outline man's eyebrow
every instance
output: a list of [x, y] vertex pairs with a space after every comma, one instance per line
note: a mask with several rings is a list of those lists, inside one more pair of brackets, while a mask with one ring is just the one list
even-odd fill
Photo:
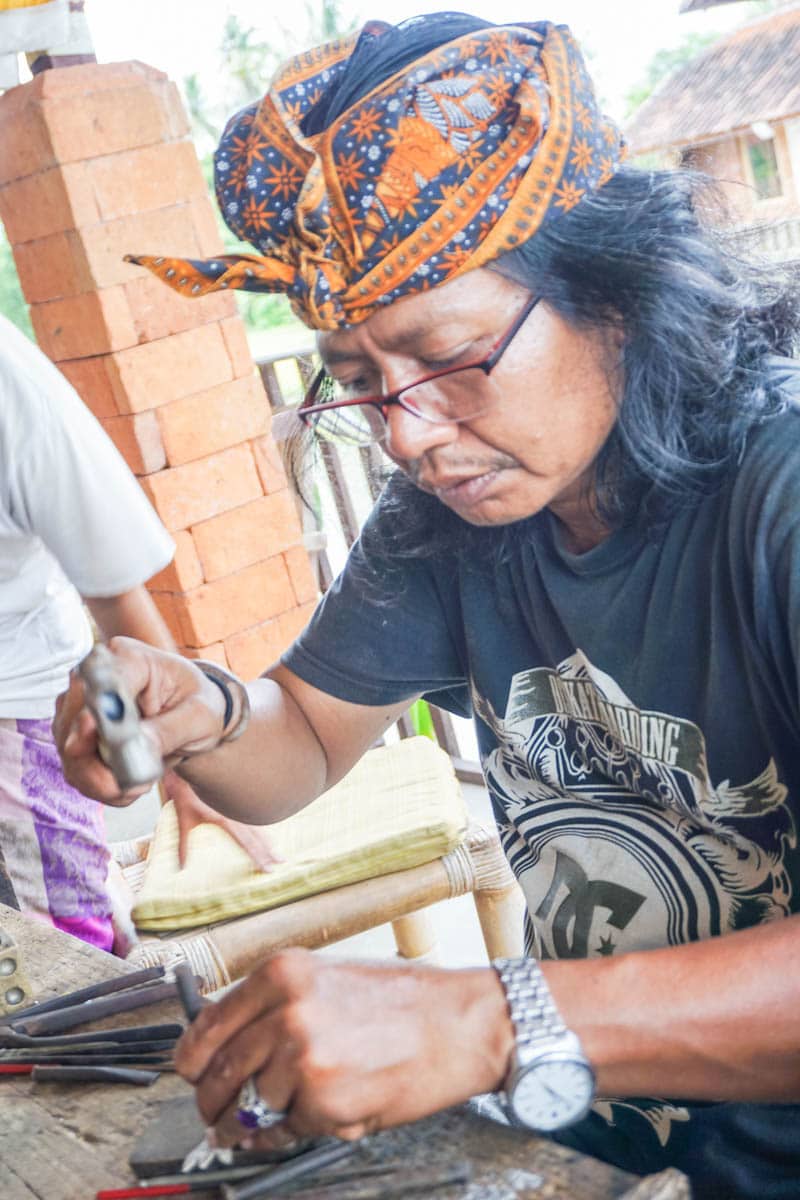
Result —
[[[391, 340], [391, 344], [383, 347], [390, 352], [406, 349], [412, 344], [421, 341], [432, 333], [434, 327], [429, 323], [421, 321], [401, 330]], [[337, 349], [333, 347], [319, 351], [323, 360], [327, 366], [339, 365], [366, 357], [363, 353], [357, 350]]]
[[320, 355], [326, 367], [337, 365], [353, 361], [364, 356], [356, 350], [338, 350], [334, 348], [326, 349], [320, 348]]

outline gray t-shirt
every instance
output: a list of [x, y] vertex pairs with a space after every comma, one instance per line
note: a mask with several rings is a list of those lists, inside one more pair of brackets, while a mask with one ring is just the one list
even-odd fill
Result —
[[[546, 511], [505, 531], [503, 554], [444, 553], [394, 563], [385, 504], [377, 507], [341, 576], [284, 660], [302, 679], [353, 703], [386, 704], [421, 694], [474, 715], [483, 767], [504, 846], [527, 897], [527, 952], [553, 958], [602, 956], [693, 941], [790, 915], [800, 909], [798, 656], [800, 633], [800, 416], [790, 399], [800, 395], [800, 366], [776, 363], [789, 403], [786, 411], [752, 432], [741, 465], [721, 490], [680, 512], [654, 535], [623, 528], [591, 551], [575, 556], [562, 547], [555, 521]], [[800, 1195], [800, 1107], [684, 1103], [672, 1097], [649, 1100], [606, 1099], [564, 1140], [639, 1172], [675, 1165], [691, 1174], [695, 1197], [779, 1197]]]

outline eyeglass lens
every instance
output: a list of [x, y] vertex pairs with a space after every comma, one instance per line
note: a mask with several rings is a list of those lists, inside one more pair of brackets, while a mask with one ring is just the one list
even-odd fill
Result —
[[[412, 385], [398, 393], [397, 403], [416, 416], [434, 423], [468, 420], [484, 411], [492, 401], [486, 373], [480, 369], [465, 367], [454, 372], [438, 376], [426, 382]], [[318, 435], [345, 444], [363, 445], [384, 440], [386, 435], [386, 423], [379, 407], [375, 403], [345, 407], [310, 415], [309, 423]], [[350, 398], [351, 394], [330, 376], [324, 376], [315, 398], [315, 404], [333, 403]]]

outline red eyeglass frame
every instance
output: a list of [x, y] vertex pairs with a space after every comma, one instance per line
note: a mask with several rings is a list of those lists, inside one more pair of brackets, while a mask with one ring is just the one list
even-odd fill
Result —
[[447, 367], [420, 378], [394, 391], [384, 395], [346, 399], [314, 405], [314, 400], [328, 372], [326, 367], [322, 367], [313, 380], [297, 412], [298, 417], [305, 423], [313, 415], [338, 409], [365, 405], [377, 408], [385, 422], [386, 418], [385, 409], [393, 405], [398, 405], [410, 414], [435, 423], [457, 423], [471, 419], [480, 414], [474, 413], [464, 417], [438, 419], [423, 413], [403, 398], [403, 393], [461, 371], [470, 370], [480, 370], [488, 377], [542, 297], [534, 293], [527, 301], [510, 326], [494, 344], [488, 353], [480, 360]]

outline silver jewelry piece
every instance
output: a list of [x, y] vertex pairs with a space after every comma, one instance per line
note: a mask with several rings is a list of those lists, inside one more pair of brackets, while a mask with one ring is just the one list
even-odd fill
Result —
[[285, 1111], [276, 1110], [264, 1101], [258, 1091], [255, 1081], [251, 1076], [245, 1083], [239, 1092], [236, 1116], [238, 1120], [245, 1128], [252, 1130], [269, 1128], [284, 1119], [286, 1115]]

